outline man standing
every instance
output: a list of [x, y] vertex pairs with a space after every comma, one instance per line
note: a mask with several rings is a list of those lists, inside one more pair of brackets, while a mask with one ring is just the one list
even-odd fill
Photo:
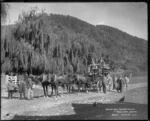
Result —
[[102, 93], [102, 89], [103, 91], [102, 87], [103, 88], [102, 82], [102, 78], [100, 78], [99, 85], [100, 92]]
[[5, 84], [7, 85], [9, 78], [9, 73], [7, 72], [5, 76]]
[[110, 75], [109, 73], [107, 76], [108, 84], [108, 88], [110, 92], [113, 88], [113, 81], [111, 76]]
[[117, 78], [116, 74], [113, 79], [113, 89], [116, 89], [117, 85], [116, 84]]
[[128, 89], [128, 87], [129, 79], [126, 75], [124, 78], [124, 80], [126, 88], [127, 91]]
[[107, 74], [103, 74], [102, 84], [103, 88], [103, 91], [106, 95], [107, 89], [106, 85], [107, 81]]
[[6, 86], [7, 86], [8, 92], [8, 99], [12, 99], [14, 90], [15, 90], [16, 86], [11, 79], [9, 79]]
[[29, 77], [28, 76], [27, 83], [28, 95], [28, 100], [33, 99], [33, 83], [31, 78]]
[[118, 85], [116, 89], [118, 93], [119, 92], [122, 93], [123, 89], [123, 79], [121, 74], [120, 76], [117, 80], [117, 85]]
[[19, 83], [19, 87], [20, 99], [22, 99], [22, 94], [25, 100], [26, 97], [25, 93], [26, 89], [26, 84], [25, 79], [23, 75], [19, 75], [18, 77]]

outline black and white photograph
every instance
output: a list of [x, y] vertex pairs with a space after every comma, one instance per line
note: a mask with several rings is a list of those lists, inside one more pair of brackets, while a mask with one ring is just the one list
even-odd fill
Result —
[[1, 2], [1, 120], [148, 120], [148, 4], [145, 2]]

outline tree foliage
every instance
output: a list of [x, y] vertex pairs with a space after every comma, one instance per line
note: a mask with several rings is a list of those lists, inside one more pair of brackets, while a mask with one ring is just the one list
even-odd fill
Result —
[[1, 22], [5, 22], [6, 19], [8, 15], [9, 4], [7, 3], [1, 3]]
[[[136, 60], [137, 57], [141, 59], [136, 63], [139, 65], [146, 64], [145, 56], [146, 51], [145, 49], [146, 47], [144, 42], [123, 33], [119, 31], [108, 27], [94, 26], [78, 19], [70, 16], [59, 15], [51, 14], [49, 15], [42, 11], [41, 13], [37, 13], [37, 9], [33, 9], [30, 11], [24, 12], [19, 16], [18, 21], [11, 31], [4, 34], [2, 28], [1, 52], [1, 59], [2, 71], [8, 71], [12, 70], [21, 71], [27, 71], [31, 73], [40, 73], [46, 71], [52, 73], [56, 73], [60, 75], [66, 73], [84, 73], [87, 71], [87, 67], [91, 62], [92, 58], [96, 60], [103, 56], [106, 63], [110, 64], [112, 70], [121, 67], [125, 69], [129, 69], [130, 68], [129, 64], [132, 64], [136, 66], [136, 64], [133, 64]], [[141, 43], [143, 48], [137, 49]], [[132, 58], [133, 54], [135, 58]], [[131, 39], [132, 41], [130, 44]]]

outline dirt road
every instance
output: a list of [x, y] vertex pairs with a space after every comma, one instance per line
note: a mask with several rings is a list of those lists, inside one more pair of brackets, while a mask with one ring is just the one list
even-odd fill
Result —
[[[93, 102], [103, 103], [113, 103], [117, 101], [124, 96], [126, 97], [125, 100], [125, 102], [141, 103], [147, 104], [147, 82], [143, 82], [141, 83], [133, 84], [129, 84], [129, 88], [128, 91], [124, 91], [123, 93], [118, 93], [114, 90], [112, 91], [108, 91], [106, 95], [102, 93], [92, 92], [87, 93], [83, 92], [70, 94], [64, 94], [56, 99], [53, 97], [45, 98], [41, 95], [43, 95], [43, 93], [41, 89], [35, 89], [34, 92], [36, 92], [33, 100], [27, 101], [29, 100], [20, 100], [18, 99], [18, 95], [16, 94], [14, 99], [10, 100], [6, 99], [7, 95], [4, 89], [2, 90], [1, 105], [2, 103], [1, 110], [1, 118], [2, 120], [9, 119], [17, 119], [19, 116], [16, 117], [15, 115], [19, 115], [23, 116], [19, 119], [32, 119], [32, 116], [38, 116], [37, 119], [39, 119], [44, 116], [48, 116], [65, 115], [72, 115], [76, 113], [72, 104], [76, 103], [77, 104], [93, 104]], [[140, 88], [142, 89], [133, 91], [132, 90]]]

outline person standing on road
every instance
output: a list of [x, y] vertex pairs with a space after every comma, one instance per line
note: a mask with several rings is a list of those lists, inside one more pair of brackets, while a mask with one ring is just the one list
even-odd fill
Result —
[[7, 72], [5, 76], [5, 84], [7, 85], [9, 78], [9, 73]]
[[107, 74], [103, 74], [102, 85], [103, 87], [103, 91], [106, 95], [107, 89], [107, 85], [106, 87], [107, 83], [106, 85], [107, 81]]
[[99, 83], [99, 88], [101, 93], [102, 93], [103, 87], [102, 82], [102, 78], [101, 76]]
[[29, 77], [28, 76], [27, 83], [28, 95], [28, 100], [33, 99], [33, 83], [31, 78]]
[[113, 88], [113, 82], [112, 78], [110, 74], [107, 75], [108, 85], [108, 89], [110, 92]]
[[25, 100], [26, 98], [25, 92], [26, 90], [26, 84], [24, 76], [21, 74], [22, 75], [18, 75], [19, 85], [19, 86], [20, 99], [22, 99], [22, 94]]
[[128, 87], [129, 79], [126, 75], [124, 78], [124, 81], [125, 85], [127, 91], [128, 89]]
[[119, 92], [122, 93], [123, 89], [123, 79], [121, 74], [120, 76], [117, 80], [117, 85], [118, 85], [116, 89], [118, 93]]
[[117, 79], [117, 78], [116, 74], [113, 79], [113, 89], [116, 89], [117, 87], [116, 83]]
[[16, 86], [11, 79], [8, 79], [8, 81], [6, 85], [7, 86], [8, 94], [8, 99], [12, 99], [13, 98], [13, 94], [16, 87]]

